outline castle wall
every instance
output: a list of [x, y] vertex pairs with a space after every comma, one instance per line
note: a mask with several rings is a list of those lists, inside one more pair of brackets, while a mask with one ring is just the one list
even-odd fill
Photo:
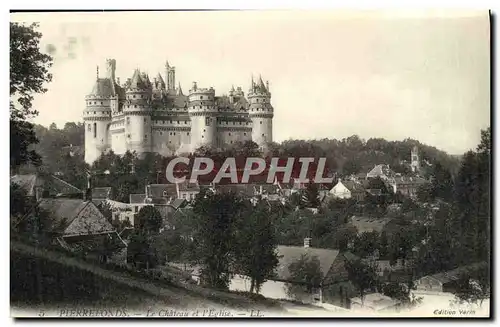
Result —
[[91, 163], [97, 159], [104, 152], [108, 150], [111, 146], [109, 138], [109, 128], [111, 121], [111, 111], [109, 99], [87, 98], [86, 101], [86, 110], [84, 111], [85, 135], [85, 160], [87, 163]]
[[260, 145], [270, 142], [272, 142], [272, 118], [265, 118], [256, 116], [258, 117], [252, 117], [253, 122], [252, 133], [252, 140], [256, 143]]
[[[239, 97], [245, 97], [240, 87], [235, 96], [234, 89], [230, 92], [229, 103], [225, 105], [224, 96], [216, 100], [214, 88], [198, 88], [195, 81], [189, 93], [187, 103], [179, 85], [179, 93], [175, 88], [175, 69], [167, 65], [167, 88], [155, 89], [158, 85], [152, 86], [147, 75], [136, 70], [132, 79], [128, 79], [122, 87], [118, 86], [116, 93], [108, 88], [109, 81], [115, 81], [115, 61], [110, 58], [107, 62], [107, 79], [98, 78], [91, 94], [86, 97], [86, 108], [84, 112], [85, 130], [85, 161], [92, 164], [103, 152], [112, 149], [117, 155], [123, 155], [127, 151], [142, 153], [152, 151], [164, 156], [170, 156], [194, 151], [201, 146], [209, 146], [224, 147], [252, 140], [260, 145], [273, 141], [272, 127], [273, 110], [270, 100], [269, 86], [264, 86], [262, 79], [259, 85], [252, 82], [252, 87], [248, 94], [247, 100], [240, 101]], [[152, 102], [153, 89], [155, 97]]]

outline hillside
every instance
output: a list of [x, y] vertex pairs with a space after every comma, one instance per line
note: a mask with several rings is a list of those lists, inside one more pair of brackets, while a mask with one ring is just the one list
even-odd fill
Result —
[[[332, 139], [310, 140], [288, 140], [281, 143], [273, 143], [270, 148], [271, 154], [275, 156], [311, 157], [327, 157], [327, 170], [343, 174], [366, 173], [377, 164], [389, 164], [394, 171], [402, 173], [409, 173], [409, 163], [411, 150], [415, 145], [419, 149], [423, 167], [427, 166], [426, 162], [431, 164], [439, 162], [455, 176], [459, 169], [461, 156], [451, 155], [432, 146], [423, 144], [416, 140], [408, 139], [401, 141], [389, 141], [379, 138], [373, 138], [366, 140], [361, 139], [355, 135], [340, 140]], [[39, 125], [35, 126], [36, 134], [40, 142], [33, 147], [42, 157], [43, 162], [42, 169], [52, 173], [58, 173], [65, 176], [65, 180], [72, 181], [79, 187], [84, 187], [86, 179], [78, 177], [85, 167], [84, 161], [84, 125], [80, 123], [66, 123], [63, 129], [58, 129], [53, 123], [49, 128]], [[24, 171], [35, 170], [32, 168], [24, 167]]]

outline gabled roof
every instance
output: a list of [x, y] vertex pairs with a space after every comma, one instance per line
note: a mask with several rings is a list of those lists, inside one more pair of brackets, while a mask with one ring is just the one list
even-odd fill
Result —
[[486, 262], [475, 263], [470, 265], [458, 267], [458, 268], [445, 272], [440, 273], [429, 276], [439, 281], [444, 284], [453, 281], [457, 281], [460, 279], [461, 275], [477, 271], [483, 268], [487, 268], [488, 266]]
[[199, 192], [200, 190], [199, 182], [191, 183], [187, 180], [185, 181], [177, 184], [178, 186], [179, 191], [190, 192]]
[[177, 199], [173, 201], [169, 204], [175, 209], [177, 209], [183, 207], [187, 204], [187, 201], [184, 199]]
[[428, 181], [421, 177], [420, 177], [399, 176], [392, 178], [389, 180], [393, 183], [396, 183], [396, 185], [401, 184], [420, 185], [427, 183], [427, 182]]
[[391, 170], [389, 166], [384, 164], [382, 164], [374, 167], [371, 171], [366, 174], [367, 178], [380, 177], [390, 177], [395, 176], [395, 173]]
[[108, 199], [110, 196], [111, 195], [112, 187], [96, 187], [92, 189], [92, 199], [98, 200], [99, 199]]
[[146, 194], [130, 194], [129, 196], [129, 200], [130, 204], [140, 204], [144, 203], [144, 202], [146, 198]]
[[234, 193], [238, 195], [249, 196], [253, 196], [255, 191], [254, 192], [254, 188], [252, 184], [225, 184], [221, 185], [220, 184], [216, 185], [216, 192], [227, 193]]
[[83, 194], [83, 191], [68, 183], [52, 175], [47, 175], [28, 174], [24, 175], [15, 175], [11, 177], [11, 183], [15, 183], [25, 190], [28, 196], [36, 196], [36, 188], [40, 188], [45, 191], [48, 191], [50, 196], [59, 196]]
[[146, 186], [146, 197], [149, 198], [155, 199], [162, 198], [168, 198], [172, 197], [177, 198], [177, 188], [176, 184], [151, 184]]
[[81, 199], [42, 199], [39, 203], [39, 207], [44, 210], [48, 212], [51, 218], [54, 225], [58, 225], [58, 231], [62, 231], [68, 227], [78, 215], [87, 205], [92, 203]]
[[276, 275], [279, 280], [287, 281], [291, 281], [291, 275], [288, 267], [294, 262], [300, 259], [302, 255], [306, 254], [309, 258], [316, 257], [320, 263], [320, 269], [324, 279], [326, 277], [334, 261], [339, 254], [339, 250], [314, 248], [311, 247], [287, 246], [278, 245], [277, 248], [279, 263], [276, 269]]
[[366, 192], [366, 190], [363, 184], [358, 182], [347, 180], [346, 181], [342, 181], [342, 184], [352, 193], [362, 193]]

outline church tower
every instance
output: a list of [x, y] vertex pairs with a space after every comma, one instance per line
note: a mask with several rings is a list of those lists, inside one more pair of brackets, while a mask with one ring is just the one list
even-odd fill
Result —
[[270, 102], [271, 96], [269, 89], [269, 82], [265, 86], [261, 76], [256, 84], [252, 76], [251, 86], [248, 93], [249, 107], [249, 116], [252, 121], [252, 138], [253, 142], [257, 143], [261, 148], [266, 146], [268, 143], [273, 141], [272, 128], [272, 121], [274, 114], [274, 110]]
[[411, 168], [412, 172], [414, 172], [418, 173], [420, 170], [420, 163], [418, 147], [416, 146], [414, 146], [411, 151]]

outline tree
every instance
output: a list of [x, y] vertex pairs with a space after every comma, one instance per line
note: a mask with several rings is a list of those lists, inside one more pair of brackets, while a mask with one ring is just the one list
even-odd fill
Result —
[[314, 289], [321, 287], [321, 283], [324, 277], [321, 271], [320, 262], [318, 258], [314, 256], [313, 257], [303, 254], [299, 259], [293, 262], [287, 267], [290, 274], [289, 282], [287, 284], [287, 291], [288, 295], [300, 301], [305, 296], [310, 296]]
[[379, 244], [379, 237], [378, 232], [374, 231], [372, 232], [364, 232], [357, 237], [354, 241], [355, 254], [362, 258], [372, 255], [378, 250]]
[[163, 224], [163, 220], [158, 210], [153, 206], [145, 206], [140, 209], [137, 215], [136, 219], [138, 223], [138, 228], [145, 231], [147, 233], [158, 233]]
[[38, 93], [45, 93], [44, 84], [51, 81], [52, 77], [48, 70], [52, 64], [52, 59], [49, 55], [41, 53], [39, 44], [42, 34], [36, 31], [38, 25], [34, 24], [27, 26], [18, 23], [10, 22], [10, 117], [11, 139], [11, 153], [10, 160], [11, 168], [14, 169], [20, 165], [26, 163], [40, 164], [39, 156], [36, 153], [29, 149], [29, 145], [36, 143], [36, 137], [33, 130], [33, 125], [25, 120], [39, 114], [32, 106], [33, 94]]
[[345, 162], [342, 168], [342, 171], [344, 175], [351, 175], [356, 174], [360, 172], [362, 168], [358, 162], [353, 160], [349, 160]]
[[364, 306], [364, 297], [367, 291], [371, 290], [375, 288], [377, 284], [377, 279], [376, 270], [374, 266], [365, 263], [360, 260], [356, 260], [352, 261], [346, 261], [346, 267], [348, 274], [348, 278], [351, 283], [356, 287], [359, 292], [362, 303]]
[[460, 275], [456, 290], [455, 295], [460, 301], [478, 305], [481, 307], [484, 300], [490, 298], [491, 294], [490, 276], [489, 271], [489, 267], [485, 266], [475, 272], [467, 272]]
[[397, 300], [401, 301], [402, 305], [407, 307], [411, 307], [417, 305], [422, 301], [422, 297], [415, 297], [411, 292], [412, 288], [403, 283], [391, 282], [386, 284], [381, 287], [383, 294]]
[[426, 203], [431, 202], [434, 200], [435, 196], [435, 190], [432, 184], [428, 183], [426, 183], [419, 186], [416, 193], [418, 201], [422, 203]]
[[234, 229], [235, 221], [238, 221], [245, 209], [242, 199], [232, 193], [219, 193], [215, 194], [208, 192], [202, 197], [198, 197], [193, 207], [193, 211], [196, 216], [197, 226], [193, 233], [193, 237], [198, 243], [199, 260], [203, 267], [201, 273], [201, 277], [202, 283], [214, 288], [227, 289], [231, 276], [230, 268], [233, 261], [233, 252], [235, 243], [234, 236]]
[[306, 188], [304, 192], [303, 199], [304, 205], [309, 208], [317, 208], [320, 204], [319, 193], [317, 184], [313, 183], [309, 183]]
[[244, 275], [250, 277], [251, 281], [250, 293], [254, 292], [259, 293], [261, 285], [268, 279], [274, 275], [274, 270], [278, 264], [278, 260], [276, 252], [277, 242], [274, 231], [273, 221], [274, 217], [270, 213], [270, 209], [268, 205], [262, 201], [253, 206], [248, 206], [246, 214], [241, 216], [241, 220], [237, 222], [236, 237], [235, 257], [237, 270]]
[[349, 245], [352, 244], [357, 237], [357, 228], [351, 225], [346, 224], [339, 227], [334, 233], [333, 240], [334, 240], [332, 246], [340, 251], [345, 251], [349, 249]]
[[138, 230], [131, 235], [129, 243], [127, 249], [127, 262], [134, 264], [137, 267], [149, 269], [154, 267], [158, 262], [158, 258], [154, 249], [151, 245], [151, 241], [144, 231]]

